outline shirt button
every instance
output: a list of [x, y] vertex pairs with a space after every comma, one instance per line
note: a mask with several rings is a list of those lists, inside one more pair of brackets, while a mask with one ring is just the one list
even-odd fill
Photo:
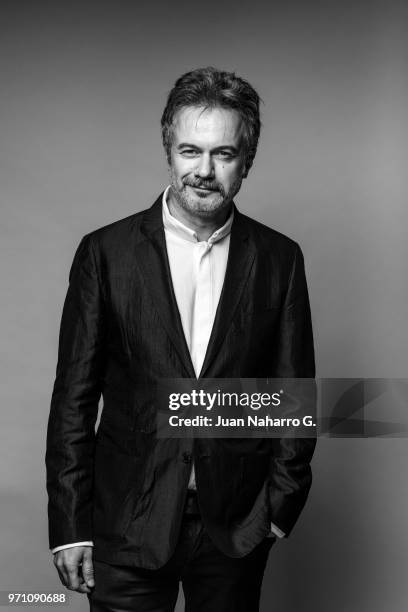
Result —
[[192, 458], [190, 453], [186, 452], [183, 452], [182, 454], [182, 458], [183, 462], [187, 464], [190, 463]]

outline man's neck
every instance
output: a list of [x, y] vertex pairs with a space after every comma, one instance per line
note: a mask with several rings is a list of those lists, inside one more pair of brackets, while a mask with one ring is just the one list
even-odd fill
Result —
[[191, 229], [196, 232], [199, 241], [207, 241], [215, 231], [224, 225], [230, 213], [231, 213], [232, 203], [227, 208], [220, 211], [216, 211], [213, 215], [207, 217], [203, 217], [186, 210], [180, 205], [170, 189], [168, 195], [167, 203], [171, 215], [179, 221]]

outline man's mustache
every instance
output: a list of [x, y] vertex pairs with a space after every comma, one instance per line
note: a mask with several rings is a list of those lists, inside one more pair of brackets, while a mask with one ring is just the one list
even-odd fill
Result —
[[203, 179], [184, 179], [182, 184], [195, 188], [199, 188], [211, 190], [215, 191], [219, 191], [221, 195], [224, 195], [224, 190], [222, 186], [216, 182]]

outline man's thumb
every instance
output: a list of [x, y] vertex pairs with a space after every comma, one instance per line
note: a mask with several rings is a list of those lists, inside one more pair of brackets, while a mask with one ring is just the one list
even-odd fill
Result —
[[88, 587], [94, 587], [95, 585], [94, 576], [94, 572], [92, 558], [92, 553], [89, 555], [84, 555], [82, 566], [82, 574], [85, 581]]

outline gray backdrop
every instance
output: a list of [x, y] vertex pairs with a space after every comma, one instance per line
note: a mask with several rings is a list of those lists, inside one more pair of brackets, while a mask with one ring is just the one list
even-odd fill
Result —
[[[253, 0], [245, 5], [235, 1], [207, 3], [69, 2], [2, 2], [0, 30], [0, 168], [2, 300], [1, 333], [1, 447], [0, 476], [1, 512], [0, 589], [44, 591], [61, 588], [47, 546], [44, 458], [45, 430], [56, 363], [58, 328], [72, 257], [81, 237], [91, 230], [149, 206], [167, 183], [167, 171], [160, 141], [159, 121], [166, 95], [177, 76], [188, 69], [211, 64], [234, 71], [250, 80], [263, 97], [263, 131], [255, 164], [236, 201], [242, 211], [298, 240], [305, 254], [316, 341], [318, 377], [407, 377], [407, 178], [407, 5], [403, 2], [260, 2]], [[314, 461], [315, 480], [309, 502], [291, 538], [273, 547], [265, 576], [262, 609], [277, 612], [400, 612], [406, 608], [408, 544], [407, 530], [408, 494], [404, 470], [408, 456], [407, 439], [321, 440]], [[70, 610], [81, 612], [88, 608], [84, 596], [73, 593]]]

